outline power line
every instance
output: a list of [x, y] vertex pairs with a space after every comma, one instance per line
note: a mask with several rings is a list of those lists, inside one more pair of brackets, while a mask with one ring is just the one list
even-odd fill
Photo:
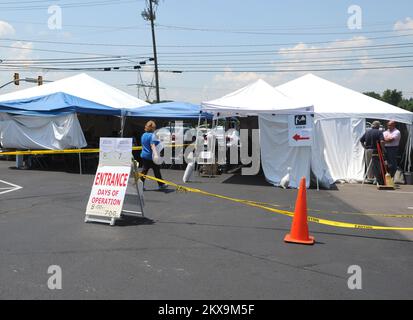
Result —
[[[51, 0], [33, 0], [29, 1], [19, 1], [18, 4], [22, 4], [39, 3], [46, 3], [44, 2], [49, 3], [53, 1]], [[0, 5], [16, 4], [16, 1], [12, 1], [14, 2], [1, 2]], [[56, 0], [58, 1], [60, 0]]]
[[[253, 55], [258, 55], [298, 53], [302, 54], [309, 53], [323, 53], [328, 52], [330, 53], [352, 51], [367, 50], [373, 50], [398, 49], [409, 48], [413, 46], [412, 41], [407, 43], [402, 43], [378, 45], [360, 46], [351, 46], [335, 48], [317, 48], [295, 49], [283, 49], [279, 52], [275, 52], [272, 50], [261, 50], [239, 51], [230, 51], [208, 52], [203, 51], [181, 52], [167, 52], [159, 53], [159, 55], [166, 56], [176, 57], [189, 55], [199, 57], [227, 56], [228, 55], [232, 56]], [[121, 55], [92, 53], [88, 52], [71, 51], [34, 48], [30, 48], [13, 45], [14, 46], [8, 46], [0, 45], [0, 47], [13, 49], [50, 52], [72, 54], [89, 55], [107, 57], [121, 57]], [[142, 56], [150, 56], [150, 54], [142, 54]]]
[[213, 66], [222, 65], [226, 66], [231, 65], [266, 65], [281, 64], [285, 65], [292, 64], [300, 64], [317, 63], [319, 62], [324, 63], [335, 62], [354, 61], [358, 61], [364, 59], [381, 60], [392, 59], [413, 58], [413, 55], [403, 55], [401, 56], [377, 57], [376, 58], [372, 57], [368, 57], [364, 56], [356, 58], [327, 59], [315, 60], [302, 60], [278, 61], [257, 62], [253, 61], [246, 62], [224, 63], [162, 63], [161, 66]]
[[[402, 55], [396, 55], [393, 53], [387, 54], [354, 56], [353, 54], [351, 58], [338, 56], [324, 57], [323, 59], [303, 58], [292, 60], [290, 59], [276, 58], [276, 60], [259, 60], [255, 59], [243, 60], [198, 60], [198, 63], [193, 63], [187, 60], [182, 61], [183, 60], [173, 60], [165, 61], [161, 64], [164, 66], [183, 66], [222, 65], [226, 66], [230, 64], [233, 65], [250, 65], [286, 63], [300, 64], [303, 63], [329, 62], [352, 61], [356, 61], [368, 58], [369, 59], [376, 60], [399, 59], [413, 57], [413, 52], [409, 52]], [[124, 57], [110, 58], [97, 57], [89, 58], [38, 59], [3, 59], [2, 63], [15, 64], [17, 65], [22, 64], [40, 65], [49, 64], [57, 65], [72, 64], [97, 64], [114, 62], [118, 63], [125, 62], [129, 62], [133, 64], [138, 64], [142, 60], [149, 60], [152, 58], [135, 56], [122, 56]]]
[[[143, 29], [144, 27], [140, 25], [120, 26], [115, 26], [105, 25], [107, 26], [101, 25], [87, 25], [73, 24], [69, 24], [65, 23], [65, 27], [83, 28], [96, 29]], [[45, 24], [44, 22], [26, 21], [22, 21], [6, 19], [2, 19], [7, 21], [8, 23], [29, 25], [31, 24], [36, 25], [40, 25], [44, 26]]]
[[80, 61], [78, 62], [99, 61], [106, 61], [125, 60], [129, 61], [133, 59], [142, 60], [150, 59], [150, 57], [137, 56], [131, 55], [126, 55], [122, 56], [116, 56], [112, 58], [110, 57], [103, 57], [99, 56], [93, 57], [87, 57], [65, 58], [56, 58], [34, 59], [4, 59], [1, 61], [14, 62], [28, 63], [35, 62], [63, 62], [67, 61], [69, 62], [73, 62]]
[[[70, 3], [56, 4], [62, 8], [71, 8], [94, 7], [99, 6], [118, 5], [127, 4], [131, 3], [135, 3], [139, 1], [145, 1], [143, 0], [121, 0], [115, 1], [110, 0], [106, 1], [100, 1], [80, 2]], [[45, 5], [36, 5], [14, 6], [3, 6], [2, 7], [0, 3], [0, 11], [14, 11], [43, 10], [46, 8]], [[49, 3], [52, 5], [57, 3]]]
[[[223, 29], [201, 28], [197, 28], [178, 26], [167, 25], [157, 24], [157, 27], [164, 28], [164, 30], [185, 31], [195, 31], [208, 32], [229, 33], [238, 34], [261, 35], [267, 35], [290, 36], [312, 36], [316, 35], [320, 36], [325, 35], [346, 35], [353, 34], [351, 35], [360, 34], [358, 35], [366, 34], [385, 33], [394, 32], [394, 30], [390, 30], [386, 29], [385, 30], [365, 31], [355, 31], [335, 32], [271, 32], [253, 31], [249, 31], [230, 29]], [[407, 28], [402, 31], [412, 31], [413, 28]]]
[[[216, 31], [224, 30], [247, 31], [253, 31], [276, 30], [298, 30], [321, 29], [340, 29], [347, 28], [341, 24], [333, 24], [313, 25], [315, 24], [309, 25], [298, 25], [296, 20], [294, 25], [279, 25], [265, 26], [258, 28], [243, 27], [238, 29], [218, 28], [213, 28], [202, 26], [203, 27], [195, 26], [167, 26], [173, 28], [182, 28], [198, 30], [207, 30]], [[394, 26], [394, 20], [392, 21], [378, 21], [370, 23], [363, 23], [363, 29], [365, 29], [374, 26]]]
[[[385, 65], [392, 64], [395, 62], [393, 61], [371, 62], [359, 62], [353, 63], [349, 62], [345, 63], [338, 63], [324, 62], [320, 61], [320, 63], [313, 63], [309, 64], [303, 63], [299, 63], [302, 65], [283, 63], [276, 64], [271, 63], [267, 64], [256, 64], [252, 63], [251, 65], [241, 65], [243, 66], [235, 65], [228, 65], [224, 67], [231, 68], [232, 71], [240, 68], [244, 68], [241, 70], [248, 70], [251, 68], [263, 67], [267, 66], [269, 69], [274, 71], [274, 67], [285, 67], [292, 66], [297, 68], [308, 65], [312, 68], [315, 67], [330, 66], [342, 66], [342, 67], [346, 66], [369, 65], [380, 65], [378, 64]], [[210, 70], [208, 69], [216, 70], [217, 66], [213, 65], [197, 66], [193, 66], [189, 65], [185, 66], [185, 70], [193, 70], [191, 69], [199, 70], [200, 67], [203, 70]], [[405, 60], [400, 60], [396, 63], [408, 63], [413, 62], [413, 59], [407, 59]], [[161, 65], [164, 67], [176, 67], [176, 65]]]
[[315, 69], [311, 68], [305, 69], [295, 69], [287, 70], [289, 69], [263, 70], [258, 70], [260, 69], [252, 70], [204, 70], [182, 70], [183, 73], [223, 73], [221, 72], [228, 73], [244, 73], [248, 72], [259, 73], [286, 73], [309, 72], [325, 72], [346, 71], [369, 70], [374, 70], [397, 69], [408, 69], [413, 68], [413, 65], [403, 65], [401, 66], [391, 66], [369, 67], [365, 67], [343, 68], [324, 68], [320, 69], [316, 68]]
[[[0, 41], [17, 41], [38, 43], [67, 45], [90, 46], [119, 47], [141, 47], [143, 48], [152, 47], [152, 45], [147, 45], [112, 43], [96, 43], [74, 42], [53, 41], [47, 40], [28, 39], [6, 38], [1, 38]], [[205, 45], [159, 45], [156, 47], [169, 48], [181, 48], [183, 47], [188, 48], [193, 47], [191, 48], [228, 47], [262, 47], [285, 46], [296, 45], [300, 42], [290, 42], [288, 43], [254, 44], [237, 44], [231, 45], [229, 44], [220, 46], [215, 44]], [[408, 34], [377, 37], [366, 37], [361, 40], [366, 41], [385, 39], [390, 39], [404, 37], [408, 37], [413, 36], [413, 32]], [[306, 42], [305, 45], [321, 44], [340, 43], [361, 41], [357, 39], [352, 39], [339, 40], [329, 41], [324, 41]]]
[[[223, 59], [212, 59], [208, 58], [207, 60], [203, 59], [199, 59], [198, 58], [194, 61], [201, 62], [205, 62], [213, 64], [222, 62], [227, 63], [236, 63], [240, 62], [241, 63], [262, 62], [283, 61], [289, 62], [290, 61], [295, 61], [298, 59], [292, 60], [293, 58], [272, 57], [270, 61], [268, 58], [255, 57], [252, 59], [235, 59], [231, 57]], [[382, 58], [394, 56], [397, 53], [387, 53], [373, 54], [369, 53], [368, 56], [364, 55], [353, 55], [350, 57], [357, 59], [373, 58], [378, 57], [384, 57]], [[191, 63], [192, 60], [188, 57], [178, 58], [177, 59], [169, 58], [163, 61], [164, 65], [165, 64], [177, 62], [182, 62]], [[331, 55], [322, 57], [325, 59], [344, 59], [348, 58], [348, 55], [338, 55], [334, 53]], [[300, 57], [299, 60], [302, 61], [312, 61], [315, 59], [311, 57]], [[409, 55], [413, 54], [413, 52], [406, 52], [402, 55]]]
[[[300, 68], [280, 69], [275, 69], [276, 66], [270, 65], [271, 69], [254, 69], [252, 70], [248, 68], [240, 69], [211, 69], [204, 67], [201, 69], [194, 69], [186, 68], [180, 71], [162, 69], [158, 72], [168, 72], [177, 73], [186, 72], [184, 73], [193, 72], [201, 73], [204, 72], [214, 73], [241, 72], [255, 72], [259, 73], [264, 72], [271, 72], [275, 73], [280, 72], [296, 72], [327, 71], [358, 70], [389, 69], [394, 69], [409, 68], [413, 67], [409, 65], [401, 65], [397, 66], [391, 65], [378, 65], [370, 67], [366, 67], [366, 65], [373, 65], [378, 64], [375, 62], [363, 62], [364, 66], [356, 67], [351, 66], [360, 65], [360, 63], [331, 64], [313, 65], [305, 69]], [[65, 67], [59, 68], [60, 67], [40, 66], [27, 66], [4, 64], [0, 64], [1, 69], [9, 68], [5, 70], [24, 70], [31, 69], [36, 70], [59, 71], [106, 71], [125, 72], [136, 71], [135, 66], [117, 66], [93, 67], [73, 67], [69, 68]], [[341, 68], [327, 68], [327, 67], [341, 64]], [[398, 61], [398, 63], [409, 62], [413, 62], [413, 60], [407, 60], [403, 61]], [[324, 69], [314, 68], [319, 66], [327, 66]], [[153, 72], [150, 70], [139, 70], [143, 72]], [[381, 62], [387, 64], [392, 63], [392, 61], [388, 61], [386, 62]]]
[[[50, 49], [30, 48], [18, 46], [15, 45], [11, 46], [0, 45], [0, 47], [5, 48], [23, 50], [37, 51], [48, 52], [60, 53], [71, 54], [90, 55], [94, 56], [109, 57], [122, 57], [121, 55], [117, 55], [111, 54], [112, 55], [106, 54], [94, 53], [84, 52], [74, 51], [56, 50]], [[150, 57], [150, 54], [145, 55]]]
[[[334, 48], [330, 47], [320, 48], [307, 48], [301, 49], [302, 48], [295, 49], [280, 48], [282, 53], [292, 53], [299, 52], [297, 53], [310, 52], [339, 52], [349, 50], [360, 50], [375, 49], [396, 48], [400, 48], [412, 46], [413, 42], [407, 42], [405, 43], [399, 43], [387, 44], [373, 45], [351, 46], [346, 46]], [[227, 54], [231, 55], [236, 54], [246, 54], [269, 53], [274, 53], [274, 50], [249, 50], [247, 51], [207, 51], [197, 51], [175, 52], [162, 52], [163, 55], [195, 55], [199, 54], [203, 55], [206, 54], [211, 55], [216, 54], [218, 55], [223, 54]]]

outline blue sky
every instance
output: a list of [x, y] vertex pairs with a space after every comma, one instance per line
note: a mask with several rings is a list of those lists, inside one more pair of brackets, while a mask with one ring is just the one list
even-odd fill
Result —
[[[157, 24], [156, 33], [161, 70], [180, 70], [182, 74], [161, 72], [161, 98], [196, 102], [219, 97], [261, 78], [275, 86], [307, 73], [305, 70], [324, 69], [357, 68], [365, 70], [332, 71], [318, 71], [313, 73], [359, 91], [381, 91], [387, 88], [396, 88], [404, 91], [406, 96], [413, 96], [413, 68], [389, 69], [363, 69], [367, 67], [375, 68], [413, 65], [413, 8], [413, 2], [406, 0], [384, 1], [312, 1], [296, 0], [292, 1], [212, 0], [160, 0], [157, 12]], [[54, 80], [79, 73], [33, 69], [38, 59], [69, 59], [102, 56], [122, 56], [131, 58], [123, 61], [99, 63], [100, 66], [134, 66], [145, 57], [152, 56], [150, 26], [140, 15], [146, 4], [144, 0], [79, 0], [67, 1], [26, 0], [18, 1], [5, 0], [0, 2], [0, 59], [23, 59], [26, 65], [18, 70], [22, 77], [34, 77], [41, 73], [45, 79]], [[88, 72], [89, 74], [134, 95], [139, 93], [131, 84], [137, 83], [138, 72]], [[54, 4], [62, 7], [62, 30], [52, 30], [48, 29], [48, 7]], [[358, 5], [362, 11], [362, 30], [351, 30], [346, 26], [350, 15], [347, 9], [352, 5]], [[15, 71], [6, 66], [7, 62], [0, 64], [0, 84], [10, 80]], [[152, 66], [147, 66], [142, 74], [144, 80], [149, 82], [153, 79]], [[18, 87], [12, 85], [2, 89], [2, 93], [24, 88], [34, 84], [23, 84]], [[75, 53], [49, 52], [40, 50], [70, 51]], [[140, 90], [140, 98], [145, 98], [144, 93]], [[48, 67], [57, 67], [52, 63]]]

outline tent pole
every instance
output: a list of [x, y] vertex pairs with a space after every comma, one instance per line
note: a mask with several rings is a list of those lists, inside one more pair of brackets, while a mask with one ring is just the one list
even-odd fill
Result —
[[79, 172], [81, 176], [82, 174], [82, 165], [81, 156], [81, 152], [78, 153], [79, 163], [79, 168], [80, 172]]
[[411, 166], [411, 158], [412, 140], [412, 133], [413, 127], [411, 126], [409, 134], [407, 154], [406, 157], [406, 170], [404, 171], [409, 171]]
[[122, 111], [122, 114], [120, 118], [121, 122], [121, 124], [120, 137], [123, 138], [124, 134], [124, 130], [126, 119], [125, 115], [124, 115]]
[[195, 147], [195, 151], [194, 158], [195, 164], [194, 169], [196, 173], [197, 167], [197, 154], [198, 144], [199, 128], [201, 120], [201, 113], [202, 111], [199, 112], [198, 123], [196, 133]]
[[404, 164], [404, 172], [408, 171], [407, 170], [408, 163], [408, 159], [410, 144], [410, 129], [409, 131], [408, 129], [409, 133], [406, 144], [405, 149], [403, 153], [402, 160]]

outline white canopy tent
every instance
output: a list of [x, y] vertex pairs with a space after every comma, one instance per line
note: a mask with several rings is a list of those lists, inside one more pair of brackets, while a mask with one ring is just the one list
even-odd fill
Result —
[[[365, 171], [364, 160], [364, 150], [358, 141], [366, 130], [365, 123], [367, 118], [371, 119], [394, 120], [409, 125], [412, 136], [413, 113], [404, 110], [328, 81], [310, 74], [277, 87], [275, 91], [270, 89], [268, 84], [262, 80], [215, 100], [202, 103], [202, 110], [225, 116], [259, 115], [261, 159], [264, 172], [267, 180], [274, 185], [279, 185], [281, 178], [286, 174], [288, 166], [292, 168], [290, 187], [297, 187], [301, 177], [306, 175], [308, 187], [311, 171], [321, 184], [327, 187], [336, 181], [341, 180], [349, 182], [362, 181]], [[288, 115], [312, 112], [314, 116], [314, 126], [313, 143], [311, 147], [290, 147], [288, 132]]]
[[60, 92], [83, 99], [87, 100], [106, 106], [117, 109], [130, 109], [147, 105], [148, 103], [107, 84], [92, 77], [84, 73], [69, 77], [39, 86], [32, 87], [27, 89], [21, 90], [6, 94], [0, 96], [0, 102], [5, 101], [24, 99], [49, 95]]
[[277, 90], [291, 97], [297, 97], [313, 103], [317, 120], [326, 119], [364, 118], [390, 120], [394, 120], [398, 122], [409, 124], [413, 123], [413, 113], [368, 96], [311, 74], [308, 74], [301, 77], [276, 87]]
[[[312, 155], [312, 170], [319, 178], [324, 176], [327, 181], [330, 174], [334, 181], [341, 180], [349, 182], [362, 180], [365, 172], [364, 160], [364, 150], [359, 142], [359, 140], [365, 131], [365, 119], [393, 120], [409, 125], [411, 134], [411, 128], [413, 120], [413, 113], [407, 111], [326, 80], [311, 74], [304, 76], [276, 87], [276, 89], [291, 97], [298, 97], [314, 104], [315, 120], [315, 136]], [[325, 159], [326, 167], [321, 160]]]
[[278, 90], [274, 88], [263, 80], [260, 79], [255, 82], [232, 93], [226, 95], [221, 98], [201, 103], [202, 110], [223, 116], [239, 116], [258, 115], [264, 113], [270, 114], [274, 113], [281, 114], [291, 114], [292, 112], [301, 113], [311, 112], [313, 108], [312, 106], [305, 103], [298, 99], [293, 99]]
[[201, 103], [202, 111], [210, 112], [220, 116], [259, 116], [261, 161], [266, 179], [271, 183], [275, 185], [279, 185], [281, 179], [288, 171], [288, 167], [292, 168], [290, 175], [290, 186], [294, 188], [298, 187], [300, 178], [304, 176], [307, 178], [307, 186], [309, 186], [310, 180], [309, 151], [310, 147], [293, 148], [288, 146], [288, 129], [287, 120], [289, 114], [309, 114], [313, 113], [313, 109], [312, 105], [301, 101], [301, 99], [293, 99], [272, 87], [262, 79], [258, 81], [216, 100]]
[[111, 114], [121, 116], [121, 127], [123, 132], [124, 120], [124, 115], [128, 109], [146, 106], [148, 103], [83, 73], [39, 86], [17, 91], [0, 96], [0, 106], [7, 106], [10, 108], [1, 110], [8, 115], [0, 118], [0, 141], [4, 148], [33, 149], [49, 149], [81, 148], [87, 145], [75, 112], [81, 108], [82, 112], [94, 114]]

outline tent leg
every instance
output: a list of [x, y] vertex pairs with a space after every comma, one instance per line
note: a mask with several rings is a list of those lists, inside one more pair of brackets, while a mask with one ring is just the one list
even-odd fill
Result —
[[121, 117], [121, 124], [120, 137], [123, 138], [124, 134], [124, 130], [126, 119], [126, 118], [123, 114]]
[[16, 168], [19, 169], [23, 167], [23, 155], [16, 155]]
[[78, 155], [79, 159], [79, 168], [80, 172], [79, 172], [81, 176], [82, 174], [82, 163], [81, 158], [81, 154], [79, 151]]
[[195, 149], [194, 159], [195, 163], [194, 167], [194, 171], [197, 172], [197, 154], [198, 144], [199, 128], [201, 120], [201, 113], [200, 111], [198, 119], [198, 123], [196, 132]]

